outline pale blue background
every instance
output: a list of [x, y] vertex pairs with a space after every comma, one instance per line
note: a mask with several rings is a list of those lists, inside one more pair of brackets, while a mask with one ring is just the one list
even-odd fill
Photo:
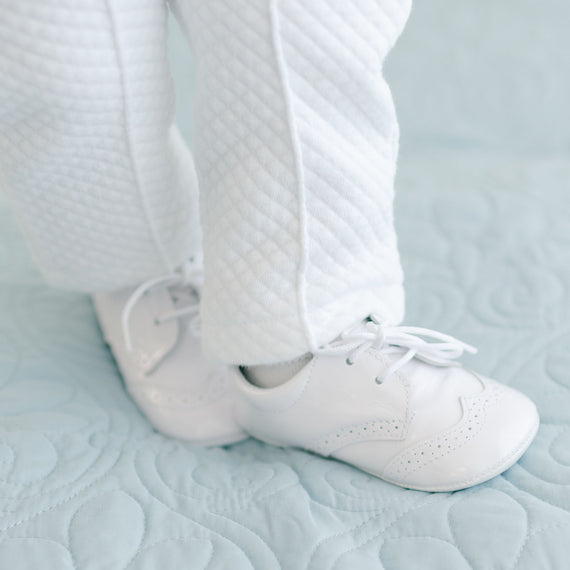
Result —
[[[200, 450], [156, 434], [127, 397], [113, 361], [102, 340], [88, 296], [47, 289], [31, 262], [10, 212], [0, 202], [0, 568], [64, 570], [141, 569], [348, 569], [425, 570], [566, 569], [570, 531], [570, 334], [569, 124], [566, 106], [570, 97], [568, 24], [570, 9], [562, 0], [482, 2], [418, 0], [410, 24], [387, 65], [402, 125], [402, 144], [396, 210], [400, 244], [407, 278], [408, 322], [456, 334], [481, 348], [468, 364], [528, 393], [538, 404], [543, 423], [534, 445], [517, 465], [489, 483], [458, 493], [430, 494], [396, 488], [339, 463], [294, 450], [282, 450], [251, 441], [227, 448]], [[191, 61], [178, 33], [172, 36], [173, 63], [179, 90], [178, 121], [190, 139]]]

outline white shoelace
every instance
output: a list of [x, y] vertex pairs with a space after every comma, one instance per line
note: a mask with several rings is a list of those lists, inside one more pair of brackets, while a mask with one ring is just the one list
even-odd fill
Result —
[[[455, 359], [459, 358], [465, 352], [475, 354], [477, 349], [451, 336], [428, 329], [417, 327], [383, 325], [378, 317], [371, 315], [369, 320], [353, 327], [342, 333], [339, 338], [320, 348], [317, 353], [332, 356], [342, 354], [347, 354], [346, 362], [351, 366], [366, 351], [371, 348], [378, 350], [385, 354], [402, 354], [402, 356], [391, 365], [382, 376], [376, 377], [376, 382], [380, 384], [414, 358], [435, 366], [462, 366]], [[425, 338], [435, 339], [429, 343]]]
[[129, 322], [130, 317], [134, 308], [141, 298], [156, 287], [177, 288], [188, 290], [192, 296], [192, 302], [184, 307], [156, 317], [154, 322], [157, 326], [166, 322], [186, 316], [192, 317], [189, 323], [189, 329], [193, 334], [198, 335], [200, 330], [199, 313], [199, 291], [196, 283], [201, 281], [201, 272], [190, 260], [173, 273], [150, 279], [143, 283], [133, 291], [122, 310], [121, 319], [121, 325], [127, 351], [132, 351], [132, 340]]

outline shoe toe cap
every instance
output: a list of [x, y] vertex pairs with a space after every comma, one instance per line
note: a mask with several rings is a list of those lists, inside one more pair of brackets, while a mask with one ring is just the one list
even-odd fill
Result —
[[462, 420], [449, 430], [424, 439], [414, 438], [417, 443], [405, 446], [405, 441], [369, 441], [352, 444], [336, 452], [333, 456], [392, 483], [411, 489], [430, 491], [453, 491], [463, 489], [486, 481], [505, 471], [517, 461], [531, 444], [539, 425], [539, 418], [535, 404], [524, 394], [491, 380], [483, 379], [486, 388], [483, 393], [475, 397], [462, 399], [465, 414]]
[[154, 427], [163, 434], [178, 438], [200, 446], [219, 445], [225, 445], [243, 440], [248, 436], [235, 421], [233, 411], [233, 401], [225, 383], [221, 382], [218, 387], [205, 392], [198, 390], [167, 390], [158, 386], [129, 386], [129, 392]]
[[202, 406], [192, 406], [187, 403], [182, 403], [176, 406], [154, 407], [145, 409], [141, 406], [149, 420], [157, 430], [164, 434], [202, 446], [221, 445], [226, 445], [240, 441], [248, 437], [236, 423], [232, 414], [232, 404], [228, 397], [208, 405]]
[[387, 465], [381, 476], [405, 487], [431, 491], [453, 491], [466, 488], [486, 481], [500, 474], [513, 465], [529, 447], [538, 429], [539, 417], [535, 404], [525, 395], [513, 389], [487, 379], [487, 401], [484, 395], [481, 403], [465, 402], [466, 412], [464, 421], [453, 430], [402, 452]]

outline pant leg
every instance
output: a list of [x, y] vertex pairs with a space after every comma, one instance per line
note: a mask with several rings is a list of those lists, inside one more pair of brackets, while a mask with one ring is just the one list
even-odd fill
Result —
[[293, 358], [332, 339], [348, 325], [374, 311], [395, 325], [403, 318], [404, 300], [401, 271], [393, 222], [393, 186], [398, 145], [398, 126], [390, 92], [382, 74], [382, 63], [404, 27], [411, 6], [409, 0], [177, 0], [179, 12], [197, 60], [198, 81], [195, 114], [197, 132], [195, 154], [200, 183], [205, 263], [205, 285], [202, 308], [204, 347], [208, 353], [229, 363], [260, 364]]
[[173, 269], [200, 247], [197, 183], [192, 159], [178, 132], [172, 127], [174, 98], [166, 51], [167, 10], [163, 0], [24, 0], [20, 2], [0, 0], [0, 189], [6, 191], [35, 258], [47, 280], [55, 286], [91, 292], [121, 288]]

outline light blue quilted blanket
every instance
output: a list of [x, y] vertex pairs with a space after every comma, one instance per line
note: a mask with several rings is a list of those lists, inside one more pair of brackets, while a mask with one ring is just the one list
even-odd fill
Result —
[[[538, 570], [567, 568], [570, 549], [570, 130], [566, 115], [570, 45], [565, 24], [570, 10], [557, 0], [540, 3], [482, 3], [432, 1], [419, 4], [388, 68], [402, 122], [402, 153], [398, 183], [397, 222], [407, 279], [408, 323], [448, 332], [481, 348], [466, 364], [526, 392], [536, 401], [543, 421], [536, 441], [518, 464], [491, 482], [457, 493], [430, 494], [397, 488], [340, 463], [295, 450], [278, 449], [252, 440], [227, 448], [197, 449], [155, 433], [127, 396], [112, 359], [100, 336], [89, 297], [46, 288], [33, 265], [6, 204], [0, 203], [0, 568], [13, 570], [330, 569]], [[180, 122], [189, 133], [188, 85], [181, 85]], [[174, 64], [178, 71], [189, 62], [173, 36]]]

